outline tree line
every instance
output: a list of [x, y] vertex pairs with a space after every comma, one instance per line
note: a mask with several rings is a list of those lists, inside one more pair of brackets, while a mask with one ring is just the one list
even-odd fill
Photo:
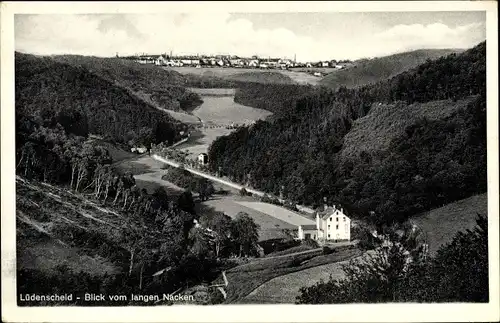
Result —
[[[209, 149], [210, 168], [242, 183], [250, 182], [250, 186], [278, 195], [283, 185], [285, 197], [298, 203], [316, 206], [321, 205], [325, 196], [329, 203], [342, 203], [348, 211], [379, 223], [403, 220], [414, 214], [486, 190], [486, 112], [485, 42], [460, 54], [454, 54], [431, 61], [388, 80], [355, 89], [340, 88], [336, 91], [323, 88], [316, 88], [308, 94], [301, 95], [285, 107], [278, 109], [271, 121], [259, 121], [253, 125], [241, 128], [229, 135], [217, 139]], [[378, 156], [364, 152], [350, 160], [341, 159], [339, 153], [344, 145], [343, 138], [350, 130], [355, 120], [366, 115], [374, 104], [395, 102], [404, 105], [444, 99], [456, 100], [472, 96], [474, 100], [462, 111], [458, 111], [448, 118], [436, 121], [422, 120], [407, 128], [403, 136], [394, 140], [388, 154]], [[275, 101], [286, 101], [285, 96], [276, 96]]]

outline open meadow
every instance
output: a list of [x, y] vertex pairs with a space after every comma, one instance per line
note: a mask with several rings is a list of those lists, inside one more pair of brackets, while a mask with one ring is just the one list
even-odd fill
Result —
[[[253, 81], [261, 83], [274, 83], [287, 81], [284, 79], [280, 79], [265, 77], [258, 78], [259, 74], [261, 74], [261, 76], [266, 73], [280, 74], [291, 79], [294, 83], [304, 84], [317, 85], [322, 78], [312, 75], [312, 71], [318, 71], [324, 74], [332, 72], [335, 69], [329, 68], [301, 68], [290, 70], [275, 70], [244, 68], [218, 67], [205, 67], [201, 68], [189, 67], [168, 67], [167, 70], [173, 70], [182, 74], [191, 74], [199, 76], [213, 77], [217, 77], [225, 79], [244, 82]], [[250, 73], [254, 76], [250, 78], [248, 77]]]
[[190, 153], [193, 158], [201, 153], [206, 153], [211, 143], [221, 136], [229, 135], [234, 129], [227, 129], [226, 126], [230, 126], [234, 124], [249, 124], [260, 119], [264, 119], [269, 116], [271, 112], [242, 105], [234, 102], [234, 89], [190, 89], [197, 92], [201, 95], [203, 103], [192, 112], [193, 117], [197, 118], [203, 126], [194, 131], [187, 142], [178, 146], [177, 148]]
[[237, 203], [245, 207], [253, 209], [259, 212], [264, 213], [277, 219], [288, 223], [294, 226], [303, 225], [310, 225], [316, 223], [314, 220], [307, 218], [295, 212], [289, 210], [283, 207], [267, 203], [262, 202], [244, 201], [238, 201]]
[[263, 241], [273, 239], [285, 238], [284, 229], [292, 230], [296, 230], [297, 227], [289, 223], [254, 209], [241, 205], [241, 197], [233, 195], [229, 196], [217, 196], [203, 202], [197, 206], [197, 210], [202, 211], [208, 209], [216, 211], [223, 212], [234, 219], [239, 212], [246, 212], [259, 226], [259, 241]]

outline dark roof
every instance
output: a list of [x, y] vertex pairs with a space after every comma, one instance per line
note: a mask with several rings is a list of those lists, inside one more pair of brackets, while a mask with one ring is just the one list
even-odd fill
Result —
[[301, 225], [302, 229], [305, 230], [315, 230], [317, 229], [316, 224], [311, 224], [309, 225]]
[[[323, 219], [327, 218], [332, 215], [335, 211], [343, 211], [339, 208], [333, 207], [329, 207], [325, 210], [323, 210], [318, 212], [319, 216]], [[344, 216], [346, 215], [342, 212], [342, 213]]]

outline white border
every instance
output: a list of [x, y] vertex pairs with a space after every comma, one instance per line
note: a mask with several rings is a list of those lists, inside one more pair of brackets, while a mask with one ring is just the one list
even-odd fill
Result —
[[[2, 2], [1, 8], [1, 167], [2, 285], [2, 321], [13, 322], [171, 322], [179, 321], [188, 322], [312, 322], [357, 322], [361, 321], [384, 322], [418, 321], [423, 322], [456, 321], [500, 321], [499, 304], [499, 240], [498, 133], [498, 28], [497, 3], [493, 1], [428, 1], [391, 1], [382, 2], [372, 1], [368, 2], [207, 2], [171, 2], [167, 3], [149, 2], [64, 2]], [[487, 88], [488, 108], [487, 115], [489, 240], [490, 278], [490, 304], [425, 304], [314, 305], [246, 305], [146, 307], [90, 307], [26, 308], [17, 307], [15, 293], [15, 223], [14, 110], [14, 36], [13, 13], [145, 13], [166, 11], [171, 12], [265, 12], [316, 12], [335, 11], [339, 12], [386, 11], [487, 11]]]

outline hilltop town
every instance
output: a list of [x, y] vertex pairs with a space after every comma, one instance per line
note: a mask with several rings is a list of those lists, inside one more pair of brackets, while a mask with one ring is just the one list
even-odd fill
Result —
[[[152, 64], [160, 66], [180, 67], [187, 66], [202, 68], [200, 67], [224, 67], [247, 68], [272, 69], [277, 69], [310, 68], [316, 67], [327, 68], [344, 69], [352, 66], [353, 62], [349, 60], [327, 60], [311, 62], [300, 62], [295, 59], [282, 58], [260, 57], [256, 55], [249, 57], [241, 57], [234, 55], [186, 55], [178, 56], [166, 53], [158, 55], [149, 55], [145, 54], [132, 56], [121, 57], [125, 59], [130, 59], [142, 64]], [[116, 57], [120, 57], [117, 53]]]

